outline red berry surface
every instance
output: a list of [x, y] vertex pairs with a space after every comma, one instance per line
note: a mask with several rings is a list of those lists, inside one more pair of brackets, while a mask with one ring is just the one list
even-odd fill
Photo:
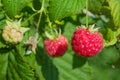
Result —
[[101, 51], [103, 47], [103, 40], [102, 36], [97, 32], [99, 31], [97, 31], [93, 33], [92, 34], [89, 30], [85, 29], [79, 29], [75, 31], [72, 38], [72, 43], [71, 43], [73, 51], [75, 51], [76, 54], [81, 56], [84, 57], [92, 57], [96, 55], [101, 52]]
[[58, 39], [54, 40], [45, 40], [44, 43], [44, 47], [48, 55], [52, 57], [56, 57], [63, 56], [67, 50], [68, 48], [68, 41], [65, 37], [61, 35]]

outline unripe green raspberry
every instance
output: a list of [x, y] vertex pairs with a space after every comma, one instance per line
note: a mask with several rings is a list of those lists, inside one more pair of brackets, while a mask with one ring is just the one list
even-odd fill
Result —
[[23, 37], [23, 34], [19, 31], [14, 28], [11, 28], [7, 27], [3, 30], [3, 34], [2, 35], [4, 40], [9, 43], [15, 44], [21, 42]]
[[28, 28], [21, 27], [21, 20], [17, 21], [19, 22], [15, 21], [11, 22], [10, 21], [6, 21], [7, 23], [7, 24], [4, 29], [2, 35], [3, 38], [7, 43], [16, 44], [22, 41], [23, 37], [23, 34], [28, 30], [30, 29]]

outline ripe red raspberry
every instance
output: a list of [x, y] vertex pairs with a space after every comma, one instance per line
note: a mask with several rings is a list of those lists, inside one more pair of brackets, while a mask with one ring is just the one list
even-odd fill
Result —
[[99, 54], [103, 47], [103, 41], [102, 37], [98, 32], [98, 31], [93, 32], [93, 33], [89, 30], [81, 28], [81, 29], [76, 30], [73, 35], [72, 39], [72, 43], [71, 43], [73, 51], [75, 51], [76, 54], [81, 56], [84, 57], [92, 57], [98, 54], [98, 52]]
[[58, 39], [54, 40], [45, 40], [44, 42], [44, 46], [46, 51], [48, 55], [52, 57], [56, 57], [63, 56], [67, 50], [68, 48], [68, 43], [67, 39], [63, 36], [61, 35]]

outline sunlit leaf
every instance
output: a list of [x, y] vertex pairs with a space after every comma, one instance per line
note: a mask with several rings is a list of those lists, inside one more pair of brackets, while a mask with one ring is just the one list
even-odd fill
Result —
[[3, 5], [6, 12], [9, 16], [13, 18], [14, 17], [18, 14], [19, 14], [19, 13], [27, 4], [28, 3], [32, 0], [2, 0]]
[[113, 18], [114, 24], [117, 26], [115, 27], [120, 27], [120, 12], [119, 14], [120, 10], [120, 0], [108, 0], [109, 6], [110, 6], [111, 14]]
[[62, 19], [63, 18], [71, 15], [80, 13], [81, 11], [85, 6], [85, 4], [86, 0], [51, 0], [50, 2], [49, 11], [50, 19], [53, 20]]

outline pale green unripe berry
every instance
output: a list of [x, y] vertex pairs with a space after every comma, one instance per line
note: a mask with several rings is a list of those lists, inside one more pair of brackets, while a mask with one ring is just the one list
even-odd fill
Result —
[[18, 21], [13, 21], [9, 22], [11, 21], [6, 21], [7, 24], [3, 30], [2, 36], [3, 38], [7, 43], [16, 44], [21, 42], [23, 38], [24, 33], [30, 29], [28, 28], [21, 27], [21, 19]]
[[23, 35], [21, 32], [14, 28], [11, 28], [7, 27], [3, 30], [3, 34], [2, 35], [4, 40], [9, 43], [14, 44], [18, 43], [22, 41]]

